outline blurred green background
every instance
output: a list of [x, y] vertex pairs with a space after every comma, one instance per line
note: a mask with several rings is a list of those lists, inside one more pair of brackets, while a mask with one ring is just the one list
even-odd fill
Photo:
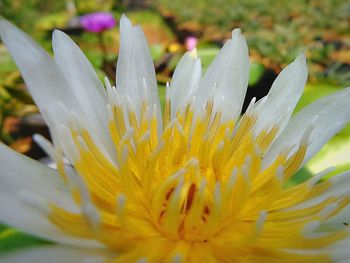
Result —
[[[92, 63], [101, 79], [106, 75], [113, 80], [118, 52], [119, 32], [118, 25], [98, 35], [84, 30], [79, 22], [79, 17], [92, 12], [105, 11], [112, 13], [117, 22], [124, 12], [133, 22], [141, 25], [147, 37], [156, 69], [160, 95], [164, 101], [164, 84], [170, 80], [175, 67], [182, 54], [187, 51], [189, 41], [197, 42], [198, 53], [201, 57], [204, 68], [206, 68], [235, 27], [240, 27], [248, 42], [251, 58], [251, 72], [247, 97], [247, 103], [253, 96], [260, 98], [265, 95], [277, 74], [301, 52], [305, 53], [308, 60], [309, 80], [296, 111], [315, 100], [350, 85], [350, 1], [338, 0], [297, 0], [293, 1], [253, 0], [185, 0], [181, 1], [169, 0], [144, 1], [138, 0], [77, 0], [57, 1], [35, 0], [0, 0], [0, 14], [27, 32], [46, 49], [51, 53], [51, 32], [56, 28], [68, 33], [82, 49]], [[15, 65], [3, 44], [0, 43], [0, 140], [18, 151], [36, 159], [44, 157], [43, 153], [31, 140], [32, 133], [40, 133], [48, 137], [47, 128], [38, 114], [37, 110]], [[290, 185], [297, 183], [330, 166], [337, 166], [333, 174], [350, 169], [350, 163], [347, 157], [350, 153], [350, 125], [340, 132], [290, 181]], [[13, 229], [0, 226], [0, 253], [44, 242]]]

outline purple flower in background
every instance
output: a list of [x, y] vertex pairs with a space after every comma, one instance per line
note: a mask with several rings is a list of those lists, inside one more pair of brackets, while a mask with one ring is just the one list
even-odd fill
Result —
[[116, 21], [112, 14], [107, 12], [94, 12], [96, 13], [91, 13], [80, 17], [80, 22], [81, 24], [84, 29], [90, 32], [98, 33], [102, 32], [107, 29], [113, 28], [116, 24]]
[[185, 45], [187, 50], [190, 51], [194, 48], [195, 48], [198, 42], [198, 39], [194, 36], [190, 36], [186, 38], [185, 41]]

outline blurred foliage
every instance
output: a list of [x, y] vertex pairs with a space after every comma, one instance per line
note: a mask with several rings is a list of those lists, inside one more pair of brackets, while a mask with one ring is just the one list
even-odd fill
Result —
[[65, 8], [65, 1], [55, 1], [33, 0], [1, 0], [0, 5], [1, 15], [10, 20], [15, 21], [17, 25], [27, 31], [32, 31], [34, 25], [37, 19], [43, 16], [56, 12]]
[[[158, 10], [174, 24], [178, 31], [184, 34], [191, 34], [200, 35], [203, 39], [220, 42], [224, 39], [229, 37], [229, 32], [236, 27], [241, 27], [247, 39], [252, 55], [266, 66], [273, 68], [279, 71], [281, 67], [295, 58], [298, 53], [304, 51], [310, 59], [310, 72], [313, 79], [325, 78], [324, 72], [333, 67], [336, 57], [334, 53], [344, 49], [350, 52], [350, 43], [349, 39], [350, 27], [349, 15], [350, 11], [350, 2], [341, 0], [300, 0], [290, 1], [284, 0], [280, 1], [268, 0], [264, 1], [258, 0], [186, 0], [182, 1], [164, 0], [154, 0], [154, 7]], [[337, 74], [325, 75], [334, 82], [345, 84], [350, 83], [350, 76], [339, 78]], [[350, 64], [349, 54], [347, 59], [341, 63]]]
[[67, 6], [75, 4], [75, 7], [79, 15], [80, 14], [95, 12], [96, 10], [103, 11], [110, 11], [115, 4], [119, 4], [119, 1], [109, 0], [74, 0], [76, 1], [71, 0], [67, 2]]
[[15, 64], [4, 47], [5, 46], [0, 45], [0, 141], [10, 145], [15, 143], [15, 138], [11, 135], [9, 126], [7, 121], [12, 117], [21, 117], [33, 112], [37, 111], [37, 109], [34, 105], [33, 101], [31, 97], [27, 91], [22, 79], [20, 73], [17, 69]]
[[23, 85], [21, 85], [22, 81], [21, 80], [20, 74], [17, 70], [11, 74], [5, 78], [5, 79], [0, 85], [0, 141], [10, 144], [14, 142], [14, 138], [10, 134], [9, 130], [5, 128], [5, 123], [8, 117], [20, 117], [32, 112], [36, 112], [36, 107], [35, 107], [31, 97], [28, 93]]

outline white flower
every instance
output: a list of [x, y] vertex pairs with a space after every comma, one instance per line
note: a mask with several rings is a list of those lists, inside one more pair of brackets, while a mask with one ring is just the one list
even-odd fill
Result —
[[[0, 23], [1, 38], [20, 69], [28, 87], [50, 128], [53, 144], [38, 135], [35, 140], [57, 164], [58, 170], [53, 170], [15, 152], [0, 144], [0, 221], [29, 233], [55, 242], [60, 245], [36, 248], [0, 256], [0, 262], [288, 262], [342, 262], [348, 258], [349, 234], [346, 224], [350, 218], [349, 210], [350, 172], [342, 174], [323, 182], [317, 183], [328, 171], [322, 172], [306, 182], [290, 188], [285, 188], [284, 183], [296, 172], [335, 134], [350, 120], [350, 88], [346, 89], [317, 101], [293, 116], [292, 112], [302, 93], [307, 77], [306, 59], [302, 54], [279, 74], [267, 96], [257, 102], [253, 99], [244, 116], [240, 116], [248, 81], [249, 59], [246, 41], [238, 29], [233, 30], [232, 39], [228, 40], [202, 77], [200, 59], [194, 50], [183, 56], [167, 89], [166, 106], [162, 117], [153, 65], [142, 30], [123, 16], [120, 21], [121, 39], [116, 76], [116, 88], [111, 86], [107, 78], [103, 86], [85, 56], [69, 37], [60, 31], [54, 31], [53, 38], [54, 59], [20, 30], [3, 19]], [[69, 166], [62, 161], [67, 158]]]

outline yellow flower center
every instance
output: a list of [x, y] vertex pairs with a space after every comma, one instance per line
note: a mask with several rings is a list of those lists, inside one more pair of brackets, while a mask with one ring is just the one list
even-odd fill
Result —
[[[317, 184], [314, 179], [289, 188], [284, 185], [298, 169], [304, 157], [309, 135], [305, 134], [297, 150], [286, 149], [268, 167], [263, 168], [261, 164], [264, 155], [278, 132], [278, 126], [260, 132], [258, 136], [254, 136], [252, 129], [257, 117], [247, 112], [238, 124], [222, 120], [220, 112], [213, 111], [213, 103], [207, 103], [204, 116], [195, 116], [190, 106], [186, 107], [170, 122], [170, 101], [165, 108], [162, 134], [158, 134], [156, 112], [144, 103], [139, 117], [132, 111], [127, 113], [118, 105], [111, 107], [110, 135], [113, 139], [118, 158], [116, 166], [101, 152], [86, 130], [70, 129], [81, 158], [73, 164], [78, 176], [69, 176], [59, 162], [59, 170], [72, 191], [72, 195], [81, 209], [82, 213], [74, 213], [52, 204], [50, 220], [69, 235], [100, 241], [113, 251], [122, 252], [110, 262], [136, 262], [143, 259], [149, 262], [330, 262], [330, 257], [318, 250], [345, 236], [344, 232], [311, 236], [305, 233], [315, 222], [322, 222], [342, 209], [350, 200], [346, 197], [329, 197], [307, 205], [299, 205], [308, 200], [320, 196], [332, 183], [325, 181]], [[73, 183], [81, 178], [83, 182]]]

